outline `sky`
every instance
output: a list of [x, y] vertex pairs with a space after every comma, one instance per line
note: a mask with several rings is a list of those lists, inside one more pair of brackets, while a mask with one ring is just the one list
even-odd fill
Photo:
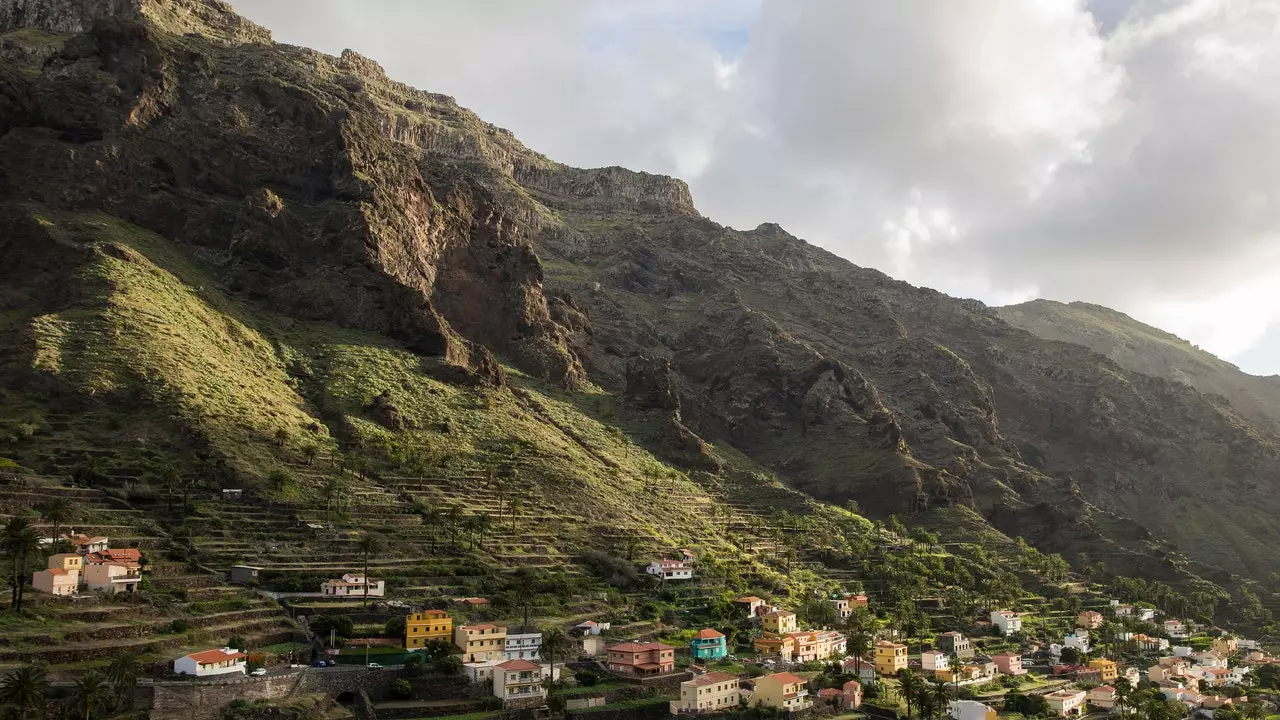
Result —
[[1181, 336], [1255, 374], [1280, 374], [1280, 0], [463, 0], [230, 0], [239, 12], [271, 29], [276, 39], [336, 54], [347, 47], [378, 60], [393, 78], [450, 96], [549, 157], [578, 167], [617, 165], [684, 178], [704, 216], [739, 229], [773, 221], [817, 246], [913, 283], [998, 306], [1039, 297], [1104, 304]]

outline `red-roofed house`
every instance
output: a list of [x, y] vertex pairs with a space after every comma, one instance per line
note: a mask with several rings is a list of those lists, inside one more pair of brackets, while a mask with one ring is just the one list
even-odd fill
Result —
[[606, 650], [606, 667], [612, 672], [635, 676], [658, 675], [670, 673], [674, 671], [674, 648], [666, 644], [655, 642], [625, 642], [610, 646]]
[[505, 706], [541, 705], [545, 698], [545, 690], [542, 683], [545, 675], [544, 669], [537, 663], [528, 660], [516, 659], [497, 664], [493, 673], [493, 694], [502, 700]]
[[669, 709], [672, 715], [713, 713], [739, 707], [740, 701], [740, 680], [735, 676], [721, 672], [709, 672], [680, 683], [680, 700], [674, 700], [669, 703]]
[[100, 536], [90, 536], [68, 532], [65, 537], [75, 551], [81, 554], [84, 554], [106, 550], [108, 545], [108, 538]]
[[717, 660], [724, 657], [727, 653], [726, 638], [722, 633], [710, 628], [705, 628], [697, 632], [691, 641], [691, 652], [694, 660]]
[[683, 561], [671, 560], [653, 560], [646, 568], [647, 573], [658, 577], [663, 580], [678, 580], [691, 579], [693, 575], [693, 569]]
[[174, 673], [191, 675], [201, 677], [234, 673], [245, 673], [247, 656], [244, 652], [228, 647], [189, 654], [174, 661]]
[[119, 549], [106, 549], [86, 554], [84, 558], [85, 565], [119, 564], [134, 569], [140, 568], [141, 562], [141, 551], [136, 548], [121, 548]]
[[787, 712], [797, 712], [812, 707], [812, 701], [805, 687], [806, 682], [803, 678], [788, 672], [780, 672], [756, 678], [755, 683], [755, 691], [752, 701], [754, 706], [761, 706]]
[[72, 553], [62, 553], [49, 556], [47, 563], [47, 569], [33, 572], [32, 585], [35, 590], [57, 596], [69, 596], [75, 594], [80, 584], [80, 574], [83, 566], [82, 559], [79, 555]]
[[371, 579], [366, 580], [363, 574], [345, 574], [339, 579], [330, 579], [321, 584], [321, 593], [327, 596], [335, 596], [344, 597], [348, 596], [365, 597], [366, 590], [368, 597], [383, 597], [385, 593], [385, 581], [381, 580], [375, 581]]

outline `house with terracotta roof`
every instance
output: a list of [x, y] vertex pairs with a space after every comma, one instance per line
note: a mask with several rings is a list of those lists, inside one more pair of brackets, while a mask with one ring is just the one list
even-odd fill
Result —
[[546, 675], [544, 668], [538, 663], [525, 659], [512, 659], [496, 664], [492, 673], [492, 681], [493, 695], [501, 699], [505, 707], [522, 707], [543, 705], [546, 695], [543, 681]]
[[795, 613], [785, 610], [776, 610], [762, 616], [762, 628], [764, 632], [772, 635], [779, 636], [799, 631]]
[[961, 632], [951, 631], [939, 634], [934, 641], [938, 649], [948, 654], [952, 654], [961, 659], [965, 659], [973, 657], [975, 653], [970, 640], [965, 637]]
[[91, 536], [80, 533], [69, 532], [64, 535], [64, 539], [69, 542], [73, 550], [81, 555], [99, 551], [107, 550], [108, 545], [108, 538], [101, 536]]
[[83, 555], [85, 566], [92, 565], [117, 564], [125, 566], [135, 570], [140, 569], [142, 557], [140, 549], [134, 548], [122, 548], [112, 549], [108, 548]]
[[806, 680], [789, 672], [780, 672], [755, 678], [752, 702], [753, 707], [766, 707], [785, 712], [797, 712], [812, 707], [812, 701], [806, 688]]
[[1106, 658], [1097, 658], [1089, 662], [1089, 667], [1099, 672], [1101, 682], [1108, 683], [1118, 679], [1118, 665], [1113, 661]]
[[841, 619], [848, 619], [853, 613], [855, 608], [860, 607], [868, 607], [869, 603], [869, 599], [867, 595], [863, 594], [844, 594], [832, 600], [837, 616]]
[[715, 713], [730, 709], [736, 709], [740, 703], [740, 680], [735, 676], [721, 672], [708, 672], [680, 684], [680, 696], [678, 700], [674, 700], [669, 703], [670, 713], [674, 715]]
[[1099, 612], [1091, 610], [1084, 610], [1079, 613], [1076, 622], [1077, 627], [1093, 630], [1101, 627], [1105, 620], [1104, 616]]
[[454, 603], [458, 604], [471, 609], [476, 609], [489, 606], [489, 601], [487, 598], [477, 597], [469, 597], [465, 598], [454, 598]]
[[658, 642], [622, 642], [606, 648], [606, 668], [612, 672], [635, 676], [643, 676], [667, 674], [674, 671], [674, 647]]
[[320, 592], [325, 596], [346, 597], [365, 597], [367, 588], [367, 597], [383, 597], [385, 592], [385, 581], [368, 579], [366, 584], [366, 577], [362, 574], [350, 574], [345, 574], [339, 579], [330, 579], [321, 584]]
[[1020, 654], [1013, 652], [1006, 652], [991, 656], [991, 659], [995, 664], [999, 672], [1009, 675], [1017, 676], [1026, 674], [1027, 672], [1022, 665], [1022, 659]]
[[724, 657], [727, 653], [726, 637], [718, 631], [710, 628], [704, 628], [696, 633], [691, 642], [691, 652], [694, 660], [717, 660]]
[[503, 661], [505, 656], [507, 628], [489, 623], [457, 626], [454, 631], [454, 644], [461, 650], [463, 662]]
[[601, 632], [609, 630], [612, 624], [607, 622], [602, 623], [592, 620], [587, 620], [574, 626], [575, 631], [582, 635], [599, 635]]
[[857, 680], [849, 680], [844, 683], [841, 689], [841, 694], [837, 703], [837, 707], [843, 710], [856, 710], [861, 706], [863, 695], [862, 684]]
[[405, 648], [412, 651], [423, 649], [431, 641], [448, 643], [451, 641], [453, 632], [453, 620], [447, 612], [442, 610], [428, 609], [422, 612], [408, 615], [405, 619]]
[[996, 720], [997, 712], [991, 707], [983, 703], [973, 700], [958, 699], [950, 702], [949, 707], [949, 717], [953, 720]]
[[49, 556], [47, 562], [47, 568], [33, 573], [32, 586], [35, 590], [49, 594], [62, 597], [74, 595], [79, 588], [83, 566], [83, 560], [80, 555], [73, 553], [62, 553]]
[[756, 596], [745, 596], [736, 599], [733, 601], [736, 606], [744, 608], [748, 617], [753, 617], [757, 614], [757, 610], [766, 604], [765, 600]]
[[174, 661], [174, 673], [192, 675], [198, 677], [203, 677], [236, 673], [244, 674], [246, 670], [247, 655], [243, 652], [233, 648], [225, 647], [190, 654]]
[[1064, 689], [1045, 694], [1044, 698], [1048, 703], [1051, 713], [1061, 717], [1083, 714], [1087, 695], [1083, 690]]
[[1114, 687], [1109, 685], [1100, 685], [1090, 690], [1087, 699], [1088, 704], [1103, 710], [1110, 710], [1115, 706], [1116, 698], [1116, 692]]
[[886, 640], [881, 640], [874, 645], [876, 671], [881, 675], [890, 676], [907, 667], [908, 663], [907, 652], [907, 646]]
[[795, 651], [795, 641], [791, 635], [778, 636], [766, 634], [753, 639], [753, 648], [759, 655], [767, 657], [777, 657], [788, 662], [792, 661]]
[[990, 614], [990, 621], [992, 625], [999, 629], [1001, 635], [1006, 635], [1021, 631], [1022, 627], [1022, 621], [1020, 616], [1015, 612], [1008, 610], [993, 610]]
[[645, 569], [646, 573], [657, 577], [664, 581], [693, 579], [693, 568], [683, 561], [662, 559], [653, 561]]

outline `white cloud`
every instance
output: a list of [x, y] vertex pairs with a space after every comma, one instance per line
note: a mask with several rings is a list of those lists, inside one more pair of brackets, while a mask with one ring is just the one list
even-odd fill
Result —
[[450, 95], [554, 158], [577, 165], [623, 165], [686, 176], [704, 213], [740, 227], [770, 220], [858, 263], [881, 267], [910, 281], [996, 303], [1035, 294], [1105, 303], [1145, 318], [1257, 370], [1280, 370], [1280, 352], [1247, 349], [1280, 320], [1280, 293], [1266, 293], [1280, 259], [1280, 4], [1277, 0], [847, 0], [555, 1], [386, 0], [232, 0], [237, 9], [272, 28], [280, 39], [335, 52], [350, 46], [379, 60], [399, 80]]

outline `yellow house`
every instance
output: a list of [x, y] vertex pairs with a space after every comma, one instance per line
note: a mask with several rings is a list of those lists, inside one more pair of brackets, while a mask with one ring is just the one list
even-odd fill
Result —
[[806, 680], [787, 671], [759, 677], [755, 681], [755, 689], [752, 705], [758, 707], [767, 707], [786, 712], [795, 712], [807, 709], [813, 705], [805, 686]]
[[753, 640], [753, 646], [757, 653], [764, 656], [776, 656], [786, 661], [790, 662], [793, 658], [795, 650], [795, 644], [792, 636], [776, 637], [763, 636]]
[[47, 563], [47, 569], [33, 572], [32, 583], [33, 588], [38, 591], [58, 596], [69, 596], [75, 594], [80, 584], [80, 576], [83, 569], [83, 559], [80, 555], [72, 553], [62, 553], [49, 556]]
[[453, 636], [453, 621], [447, 612], [440, 610], [427, 610], [421, 613], [412, 614], [406, 617], [405, 648], [411, 650], [422, 649], [429, 641], [438, 641], [449, 643]]
[[900, 670], [904, 669], [908, 666], [907, 649], [905, 645], [883, 640], [876, 643], [875, 648], [875, 668], [878, 673], [888, 676], [896, 674]]
[[1238, 642], [1236, 638], [1229, 636], [1224, 636], [1213, 640], [1211, 649], [1216, 652], [1226, 655], [1234, 654], [1238, 649]]
[[490, 660], [503, 661], [506, 641], [506, 627], [490, 624], [458, 626], [454, 631], [454, 643], [462, 652], [464, 663], [477, 662], [485, 662]]
[[1105, 658], [1098, 658], [1093, 660], [1089, 663], [1089, 667], [1099, 671], [1101, 681], [1105, 683], [1116, 680], [1118, 676], [1117, 664], [1115, 662]]
[[764, 633], [775, 635], [784, 635], [790, 633], [798, 632], [798, 627], [795, 613], [784, 610], [778, 610], [762, 616], [762, 626]]

